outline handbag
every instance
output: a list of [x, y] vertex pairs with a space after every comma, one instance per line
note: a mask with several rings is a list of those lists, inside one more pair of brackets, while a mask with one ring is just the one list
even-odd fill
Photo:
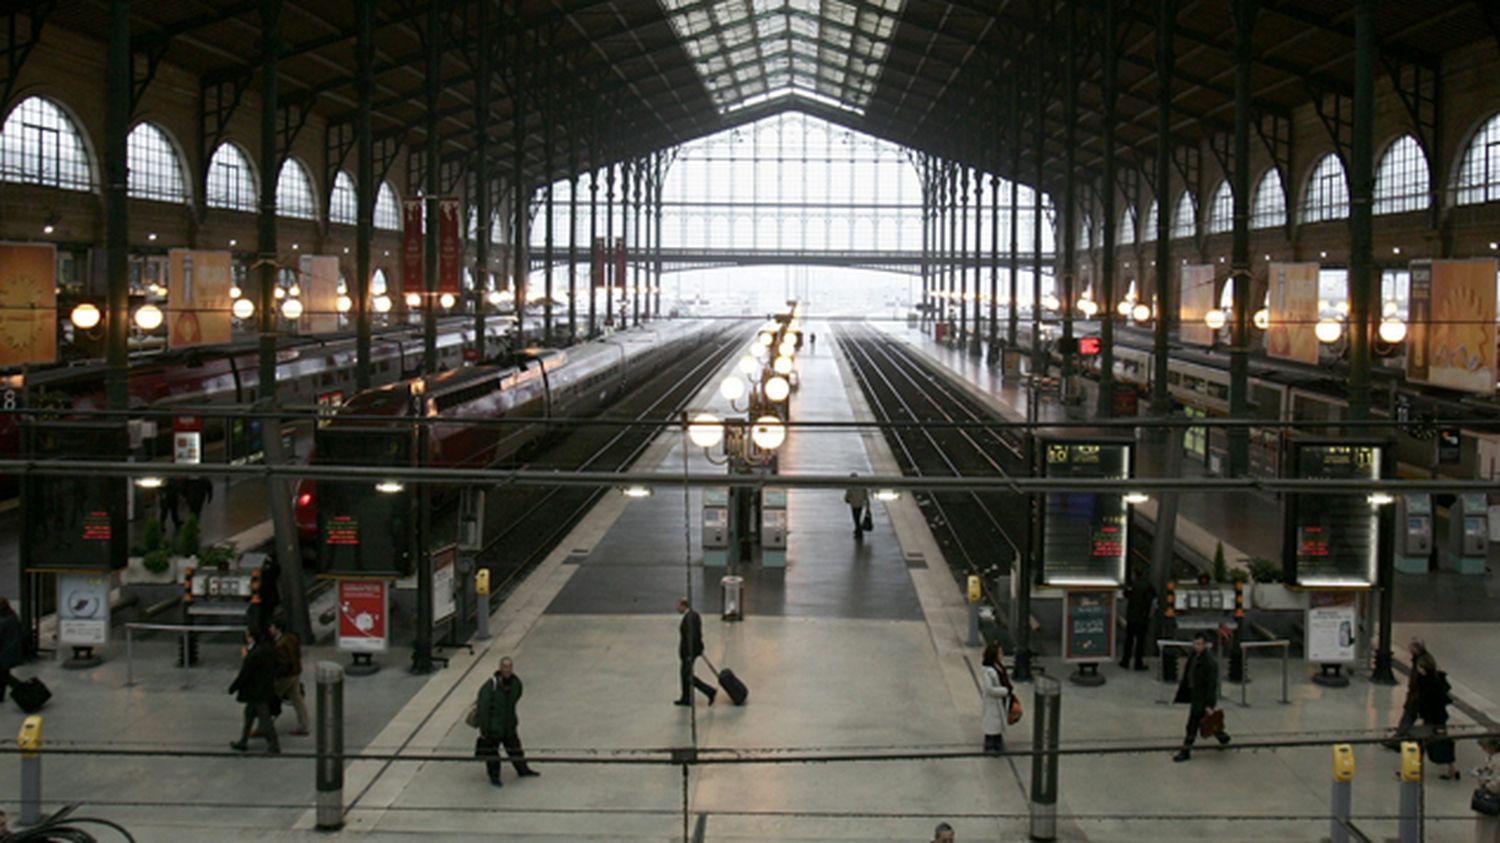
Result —
[[1224, 722], [1224, 713], [1222, 709], [1213, 709], [1205, 714], [1200, 723], [1199, 731], [1201, 736], [1205, 738], [1212, 737], [1223, 730]]
[[477, 701], [470, 704], [464, 717], [464, 723], [471, 728], [478, 728], [477, 713]]
[[869, 509], [866, 509], [861, 525], [862, 530], [867, 531], [873, 531], [873, 520], [872, 515]]
[[1475, 789], [1471, 798], [1471, 810], [1486, 816], [1500, 816], [1500, 794], [1486, 786], [1480, 786]]
[[1002, 665], [997, 663], [998, 671], [1002, 682], [1008, 690], [1007, 725], [1016, 725], [1023, 717], [1023, 708], [1007, 672]]

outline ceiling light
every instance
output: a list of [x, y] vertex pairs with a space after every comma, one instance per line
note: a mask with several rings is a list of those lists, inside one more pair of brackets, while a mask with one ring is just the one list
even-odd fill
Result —
[[234, 301], [231, 307], [231, 311], [234, 316], [242, 321], [250, 319], [255, 314], [255, 305], [249, 298], [239, 298]]
[[375, 485], [375, 490], [385, 494], [395, 494], [404, 491], [404, 484], [398, 481], [390, 480], [380, 482]]
[[1314, 328], [1315, 337], [1322, 343], [1329, 344], [1337, 341], [1342, 334], [1342, 325], [1335, 319], [1328, 317], [1324, 317], [1317, 322]]
[[353, 303], [351, 298], [347, 295], [339, 295], [336, 299], [336, 309], [341, 313], [347, 313], [352, 309]]
[[641, 485], [632, 485], [620, 489], [623, 495], [628, 498], [636, 499], [647, 498], [652, 495], [652, 488]]
[[440, 295], [439, 300], [440, 306], [445, 309], [450, 309], [456, 304], [456, 297], [451, 293], [444, 292]]
[[762, 450], [769, 451], [777, 449], [784, 443], [786, 436], [786, 428], [779, 418], [769, 415], [758, 418], [755, 425], [752, 429], [751, 436], [753, 443]]
[[85, 302], [78, 305], [73, 309], [70, 317], [73, 324], [79, 329], [88, 330], [97, 326], [102, 319], [102, 313], [95, 304]]
[[1131, 491], [1126, 493], [1123, 497], [1124, 502], [1130, 505], [1140, 505], [1145, 503], [1149, 500], [1149, 496], [1143, 492], [1137, 491]]
[[890, 489], [879, 489], [874, 492], [872, 496], [875, 500], [883, 502], [891, 502], [899, 499], [901, 495], [898, 490]]
[[304, 307], [300, 299], [294, 298], [288, 298], [283, 303], [281, 309], [282, 314], [286, 319], [294, 321], [300, 318], [304, 312]]
[[790, 391], [790, 385], [786, 378], [778, 375], [773, 377], [766, 381], [764, 388], [764, 392], [766, 397], [773, 402], [778, 403], [785, 401], [789, 397]]
[[719, 444], [724, 436], [723, 426], [717, 417], [710, 413], [704, 412], [695, 416], [688, 429], [688, 435], [693, 444], [702, 448], [712, 448]]
[[721, 396], [725, 399], [732, 402], [736, 401], [744, 396], [747, 388], [744, 380], [734, 375], [730, 375], [721, 382], [719, 390]]
[[380, 295], [375, 298], [372, 303], [375, 311], [379, 313], [388, 313], [392, 310], [393, 304], [392, 299], [386, 295]]
[[134, 483], [138, 488], [145, 489], [156, 489], [161, 488], [164, 484], [164, 478], [157, 476], [146, 476], [135, 479]]
[[1382, 320], [1378, 329], [1378, 336], [1385, 342], [1392, 344], [1403, 342], [1407, 335], [1408, 329], [1406, 324], [1401, 318], [1391, 317]]
[[1269, 323], [1269, 314], [1267, 308], [1261, 308], [1254, 313], [1252, 317], [1252, 324], [1259, 330], [1267, 330]]
[[164, 314], [156, 305], [147, 303], [138, 308], [135, 314], [135, 322], [142, 330], [153, 331], [160, 327], [164, 320]]

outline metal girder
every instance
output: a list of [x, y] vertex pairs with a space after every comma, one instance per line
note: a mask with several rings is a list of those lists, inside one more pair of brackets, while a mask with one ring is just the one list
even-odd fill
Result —
[[132, 78], [130, 112], [134, 115], [146, 90], [154, 80], [170, 43], [166, 41], [137, 45], [132, 38]]
[[[1197, 194], [1201, 194], [1201, 187], [1202, 153], [1199, 144], [1189, 145], [1175, 145], [1172, 151], [1172, 162], [1174, 167], [1184, 183], [1184, 190]], [[1170, 209], [1159, 209], [1166, 210], [1175, 215], [1175, 206]]]
[[249, 0], [190, 17], [148, 33], [133, 37], [133, 42], [138, 42], [143, 49], [151, 49], [158, 45], [164, 45], [173, 38], [190, 33], [198, 29], [220, 23], [259, 10], [259, 0]]
[[[0, 117], [10, 112], [17, 79], [32, 51], [39, 41], [47, 19], [56, 8], [56, 0], [41, 0], [31, 3], [24, 12], [18, 4], [7, 4], [8, 9], [5, 13], [4, 41], [0, 45], [0, 54], [4, 61], [4, 76], [0, 78]], [[24, 27], [21, 22], [23, 17], [25, 21]]]
[[[1435, 188], [1440, 183], [1437, 168], [1440, 153], [1441, 101], [1441, 73], [1436, 65], [1400, 61], [1383, 51], [1381, 56], [1396, 92], [1406, 109], [1412, 132], [1424, 151], [1429, 174], [1429, 185]], [[1435, 226], [1439, 202], [1428, 202]]]
[[1211, 152], [1218, 164], [1225, 179], [1231, 179], [1233, 174], [1232, 158], [1233, 136], [1229, 133], [1217, 132], [1209, 136], [1208, 143]]
[[353, 122], [328, 122], [325, 127], [324, 140], [325, 160], [325, 170], [323, 183], [325, 187], [324, 202], [323, 207], [328, 207], [328, 201], [331, 196], [334, 181], [344, 162], [357, 143], [357, 136]]
[[279, 98], [277, 123], [278, 127], [278, 161], [284, 162], [290, 154], [291, 148], [306, 125], [317, 97], [306, 94]]
[[374, 180], [377, 186], [386, 181], [392, 167], [399, 156], [405, 137], [405, 128], [397, 128], [376, 134], [373, 139], [374, 153]]
[[247, 74], [229, 79], [215, 80], [203, 79], [200, 90], [200, 169], [197, 175], [197, 196], [202, 198], [211, 156], [225, 138], [229, 123], [243, 101], [243, 96], [251, 80], [251, 75]]
[[1330, 138], [1341, 164], [1347, 171], [1348, 155], [1352, 138], [1352, 100], [1343, 93], [1336, 91], [1331, 92], [1318, 88], [1309, 80], [1306, 85], [1317, 115], [1326, 132]]

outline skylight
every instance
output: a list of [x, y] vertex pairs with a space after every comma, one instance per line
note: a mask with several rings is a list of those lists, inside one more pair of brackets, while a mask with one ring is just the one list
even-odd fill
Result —
[[718, 109], [724, 114], [782, 97], [795, 96], [863, 115], [872, 94], [905, 0], [661, 0], [672, 26]]

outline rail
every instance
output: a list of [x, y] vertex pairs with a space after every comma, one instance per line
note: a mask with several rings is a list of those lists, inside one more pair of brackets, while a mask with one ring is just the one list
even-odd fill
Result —
[[1268, 641], [1240, 642], [1240, 647], [1242, 654], [1243, 673], [1241, 683], [1241, 707], [1248, 707], [1247, 696], [1247, 689], [1250, 682], [1250, 663], [1248, 650], [1277, 648], [1281, 649], [1282, 673], [1282, 692], [1280, 703], [1289, 705], [1289, 657], [1290, 641], [1285, 639], [1277, 639]]
[[193, 633], [216, 633], [243, 632], [245, 628], [243, 624], [237, 625], [193, 625], [132, 622], [125, 624], [126, 636], [127, 687], [134, 686], [133, 673], [133, 633], [137, 631], [158, 631], [175, 632], [180, 633], [184, 667], [191, 667], [192, 660], [186, 657], [190, 650], [190, 638]]

